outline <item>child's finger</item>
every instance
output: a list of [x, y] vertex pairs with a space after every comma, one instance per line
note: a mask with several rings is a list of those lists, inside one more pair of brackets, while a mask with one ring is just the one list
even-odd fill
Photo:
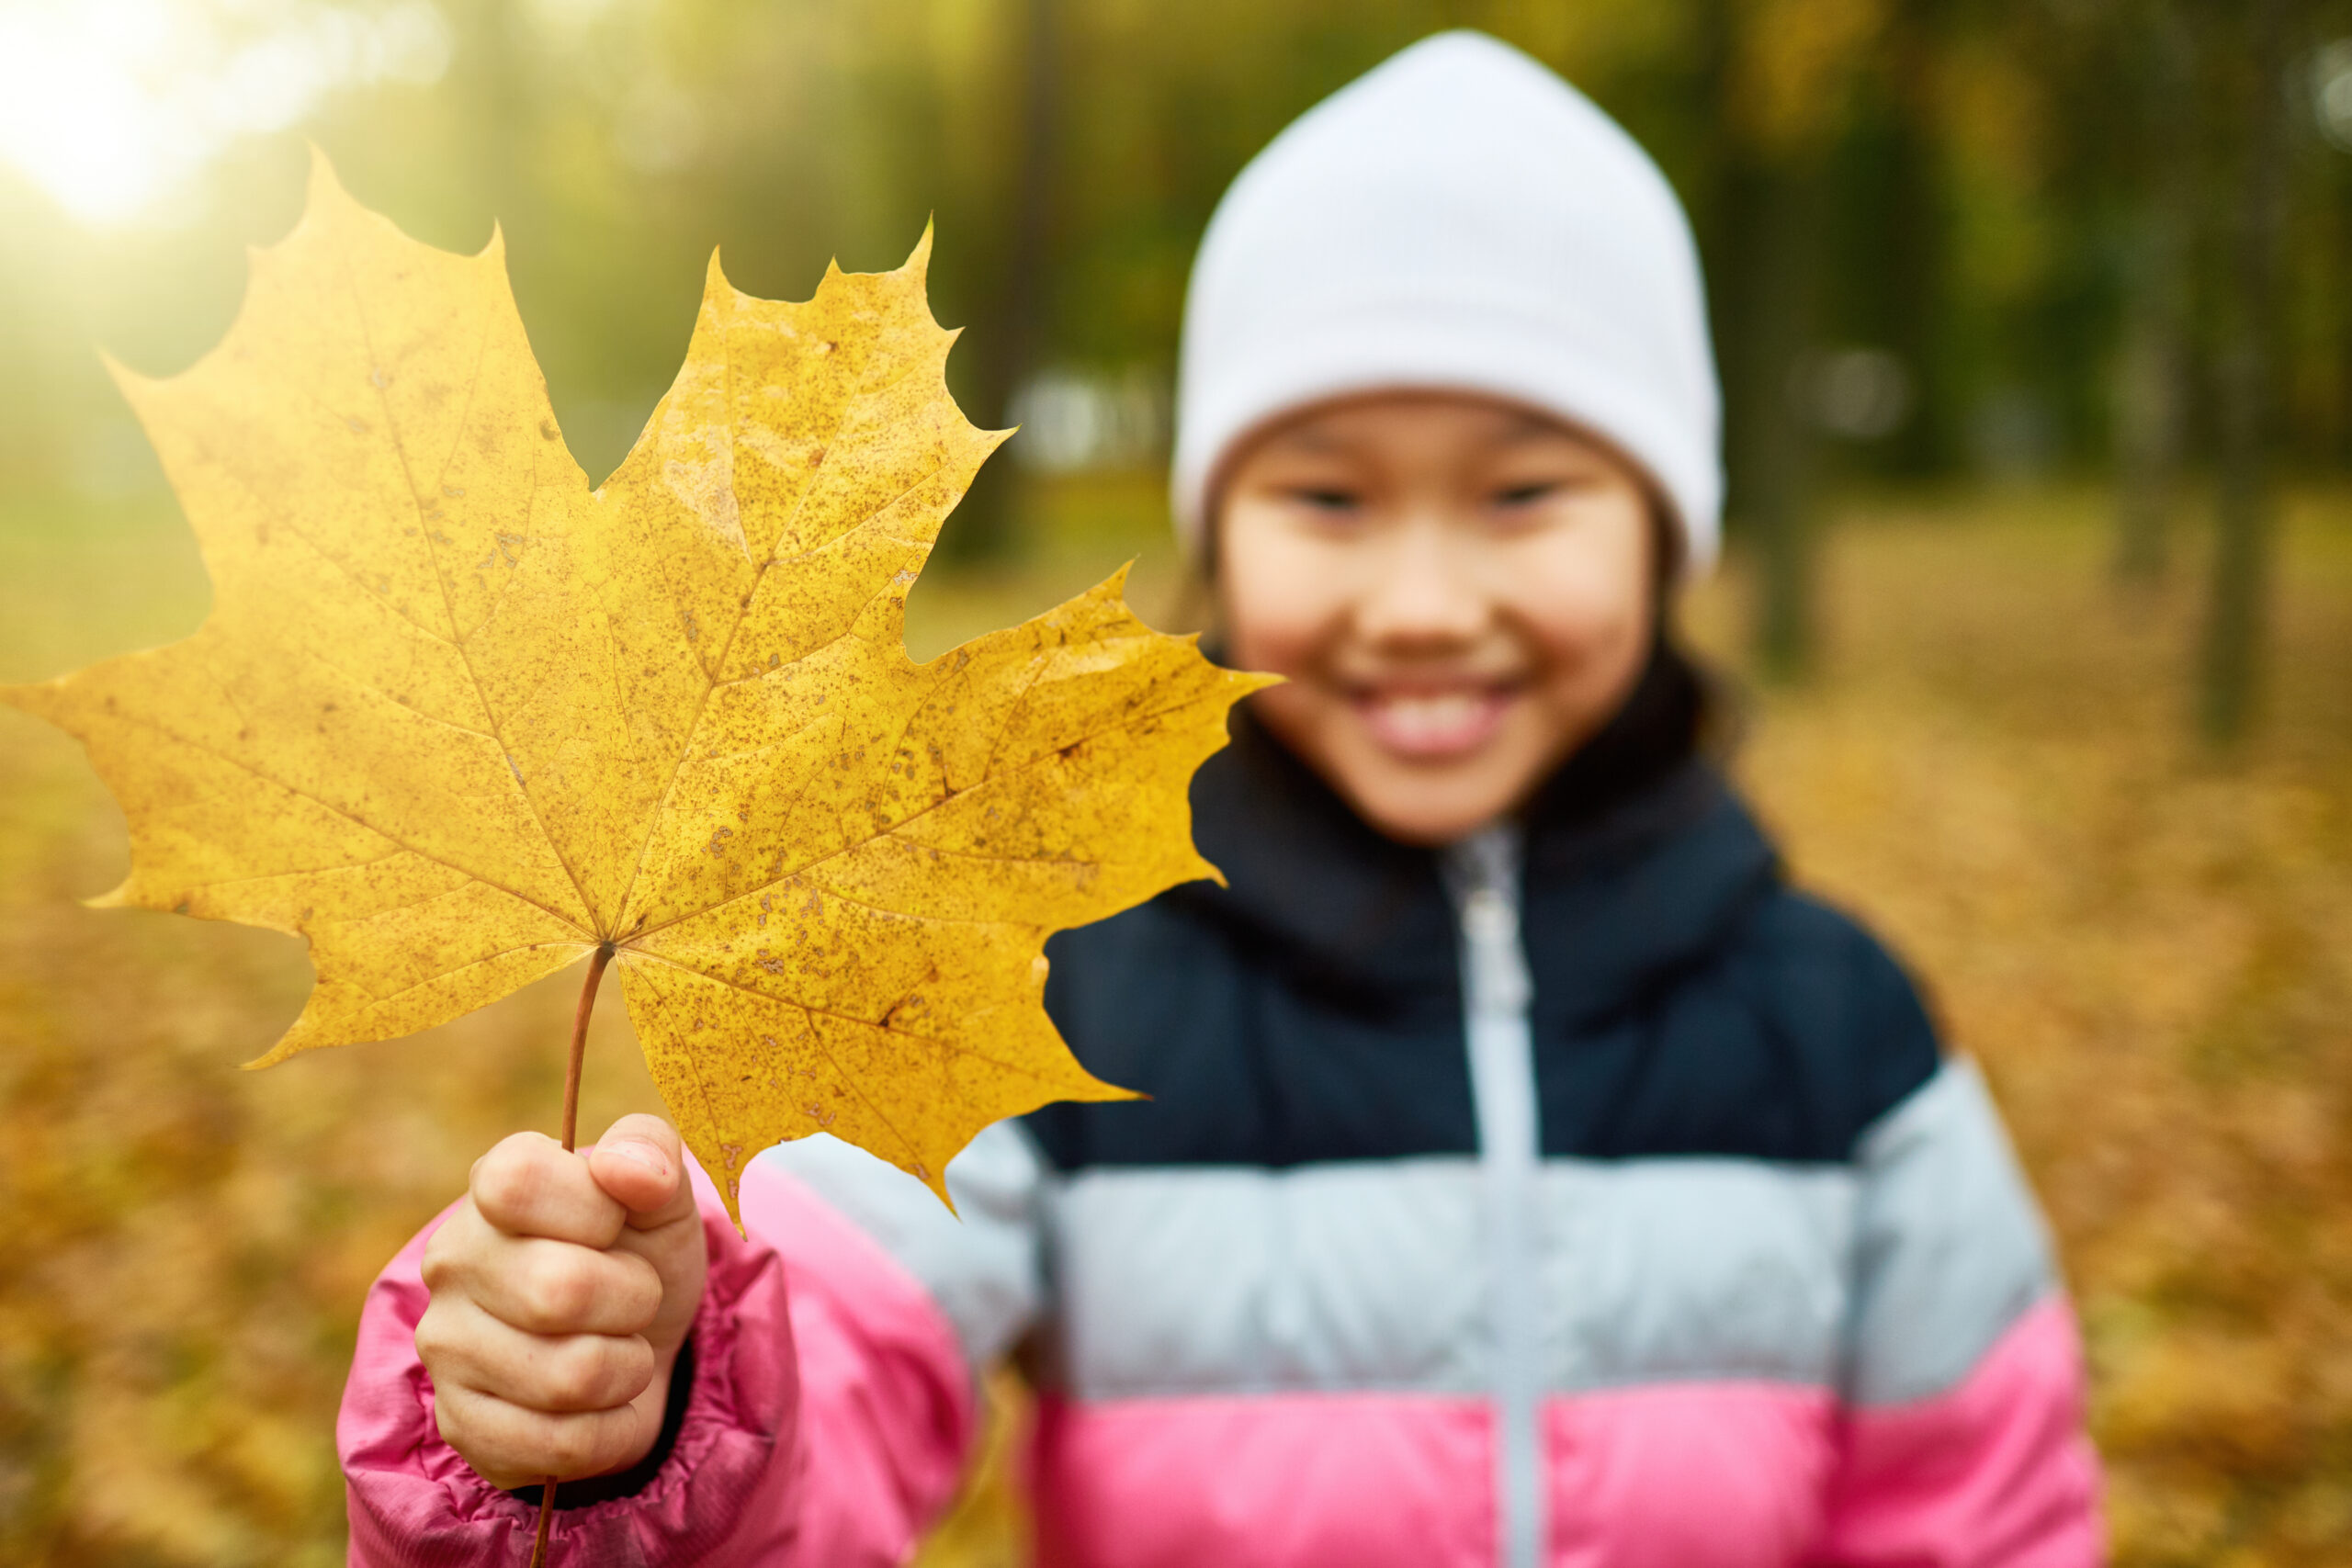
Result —
[[629, 1335], [642, 1333], [653, 1324], [663, 1302], [664, 1285], [656, 1263], [629, 1249], [601, 1250], [539, 1237], [508, 1235], [485, 1227], [474, 1243], [439, 1258], [428, 1286], [435, 1292], [454, 1289], [503, 1324], [534, 1335]]
[[434, 1375], [436, 1388], [450, 1382], [499, 1398], [520, 1408], [549, 1414], [582, 1414], [618, 1408], [630, 1403], [650, 1383], [655, 1368], [654, 1354], [641, 1336], [537, 1335], [515, 1329], [468, 1302], [436, 1300], [415, 1331], [419, 1351]]
[[511, 1235], [536, 1235], [600, 1248], [608, 1247], [623, 1230], [628, 1212], [596, 1182], [584, 1157], [566, 1151], [542, 1134], [526, 1133], [509, 1135], [476, 1162], [469, 1184], [474, 1207], [492, 1226]]
[[680, 1134], [667, 1120], [651, 1114], [633, 1113], [619, 1118], [588, 1153], [591, 1171], [602, 1190], [630, 1211], [629, 1225], [639, 1229], [651, 1228], [683, 1216], [694, 1209], [691, 1185], [685, 1178]]
[[521, 1407], [488, 1393], [454, 1383], [445, 1391], [437, 1388], [434, 1414], [440, 1435], [485, 1481], [504, 1490], [540, 1483], [550, 1474], [565, 1480], [602, 1474], [633, 1461], [649, 1445], [643, 1427], [645, 1417], [632, 1405], [582, 1413], [551, 1413]]

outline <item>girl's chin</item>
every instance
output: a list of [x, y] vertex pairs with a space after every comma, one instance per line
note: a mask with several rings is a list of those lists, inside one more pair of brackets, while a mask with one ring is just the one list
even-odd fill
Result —
[[1485, 776], [1473, 770], [1436, 780], [1424, 773], [1419, 776], [1357, 777], [1343, 791], [1361, 818], [1384, 836], [1406, 843], [1434, 847], [1456, 841], [1492, 823], [1512, 808], [1521, 792], [1510, 787], [1510, 780]]
[[1425, 765], [1468, 761], [1489, 744], [1504, 726], [1516, 696], [1508, 690], [1476, 690], [1401, 695], [1357, 696], [1349, 705], [1357, 725], [1374, 749], [1408, 764]]

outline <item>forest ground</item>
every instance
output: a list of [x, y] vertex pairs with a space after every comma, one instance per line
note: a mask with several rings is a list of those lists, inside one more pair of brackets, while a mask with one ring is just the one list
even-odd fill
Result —
[[[2185, 540], [2171, 583], [2125, 593], [2107, 581], [2108, 500], [2090, 489], [1851, 500], [1827, 537], [1817, 675], [1792, 689], [1742, 682], [1747, 729], [1736, 765], [1801, 879], [1869, 919], [1923, 976], [1950, 1036], [1983, 1062], [2050, 1213], [2088, 1336], [2117, 1561], [2125, 1565], [2352, 1563], [2352, 494], [2300, 495], [2279, 552], [2270, 685], [2258, 737], [2229, 758], [2200, 751], [2188, 726], [2200, 560]], [[0, 714], [0, 1561], [30, 1564], [327, 1564], [342, 1561], [342, 1499], [330, 1436], [359, 1299], [382, 1260], [461, 1187], [469, 1161], [505, 1131], [554, 1124], [570, 976], [413, 1040], [311, 1055], [265, 1074], [237, 1073], [299, 1010], [309, 971], [298, 944], [271, 933], [76, 904], [117, 881], [127, 864], [121, 819], [72, 744], [17, 714]], [[0, 510], [0, 679], [37, 679], [191, 630], [206, 600], [192, 546], [168, 501]], [[1163, 625], [1197, 616], [1160, 533], [1151, 481], [1064, 482], [1042, 495], [1032, 551], [1021, 566], [920, 584], [909, 636], [918, 656], [1046, 605], [1139, 553], [1133, 598]], [[923, 1555], [931, 1568], [1017, 1562], [1019, 1519], [1000, 1440], [966, 1503]], [[654, 1101], [616, 994], [592, 1031], [582, 1130]], [[1690, 607], [1693, 637], [1741, 680], [1749, 581], [1738, 558]]]

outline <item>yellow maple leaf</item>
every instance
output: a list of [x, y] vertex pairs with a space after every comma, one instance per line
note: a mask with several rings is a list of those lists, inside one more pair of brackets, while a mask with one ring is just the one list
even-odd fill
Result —
[[607, 949], [664, 1103], [729, 1201], [751, 1152], [821, 1130], [866, 1148], [944, 1193], [944, 1166], [981, 1127], [1054, 1100], [1124, 1097], [1078, 1066], [1043, 1010], [1044, 939], [1215, 871], [1191, 845], [1188, 779], [1225, 738], [1227, 709], [1262, 679], [1220, 671], [1125, 607], [1121, 576], [1042, 616], [916, 665], [903, 650], [904, 598], [945, 516], [1001, 436], [966, 423], [943, 379], [949, 344], [923, 296], [929, 234], [898, 272], [828, 276], [806, 304], [745, 297], [712, 266], [684, 367], [622, 467], [594, 491], [563, 444], [507, 283], [499, 237], [472, 258], [427, 248], [348, 197], [321, 158], [296, 230], [254, 259], [247, 300], [223, 344], [184, 374], [162, 381], [115, 372], [156, 446], [202, 547], [217, 599], [193, 637], [0, 695], [77, 735], [130, 818], [133, 870], [103, 902], [239, 921], [307, 937], [318, 977], [305, 1010], [258, 1066], [317, 1047], [413, 1033]]

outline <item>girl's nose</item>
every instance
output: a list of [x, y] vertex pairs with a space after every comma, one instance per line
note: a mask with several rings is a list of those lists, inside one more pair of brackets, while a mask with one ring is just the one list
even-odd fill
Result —
[[1368, 641], [1426, 646], [1472, 642], [1486, 629], [1492, 609], [1461, 537], [1439, 518], [1413, 518], [1394, 528], [1379, 551], [1356, 608], [1356, 631]]

